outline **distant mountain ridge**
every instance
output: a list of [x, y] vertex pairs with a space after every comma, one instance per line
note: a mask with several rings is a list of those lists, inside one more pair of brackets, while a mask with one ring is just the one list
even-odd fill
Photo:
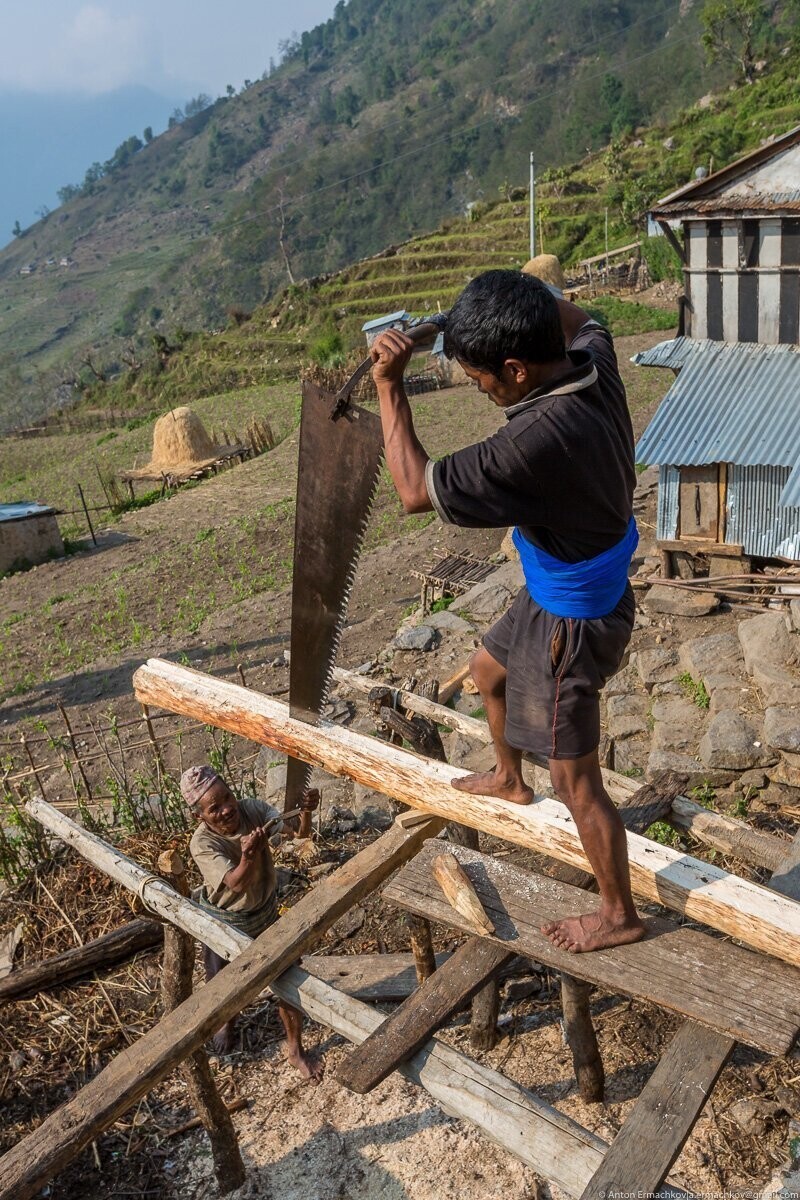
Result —
[[[29, 416], [47, 407], [59, 380], [113, 367], [157, 335], [169, 338], [180, 328], [212, 328], [227, 322], [226, 310], [246, 311], [288, 287], [288, 306], [297, 281], [341, 268], [495, 197], [506, 182], [525, 183], [529, 149], [534, 148], [540, 171], [576, 159], [648, 122], [668, 119], [727, 76], [703, 68], [696, 10], [682, 0], [539, 0], [524, 6], [509, 0], [448, 0], [431, 7], [409, 0], [348, 0], [329, 21], [302, 35], [277, 71], [198, 113], [151, 141], [0, 252], [0, 382], [4, 395], [22, 397]], [[568, 252], [596, 252], [597, 223], [575, 214]], [[652, 167], [649, 187], [659, 187], [658, 166]]]
[[64, 185], [82, 179], [90, 163], [110, 157], [117, 145], [134, 132], [140, 135], [148, 125], [159, 131], [166, 128], [168, 119], [177, 102], [144, 87], [128, 86], [97, 96], [54, 93], [33, 93], [0, 89], [0, 157], [6, 182], [0, 193], [0, 247], [12, 240], [12, 227], [17, 220], [24, 228], [34, 223], [42, 205], [54, 210], [58, 205], [57, 190]]

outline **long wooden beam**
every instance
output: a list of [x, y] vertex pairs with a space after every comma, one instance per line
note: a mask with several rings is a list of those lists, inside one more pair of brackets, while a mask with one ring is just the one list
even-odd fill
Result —
[[[133, 675], [136, 697], [143, 703], [192, 717], [298, 757], [335, 775], [343, 775], [416, 808], [549, 855], [584, 870], [589, 866], [573, 821], [564, 804], [541, 797], [527, 807], [465, 793], [452, 787], [453, 780], [468, 773], [443, 763], [417, 757], [401, 749], [329, 723], [313, 726], [290, 717], [288, 707], [250, 689], [158, 659], [149, 661]], [[656, 902], [728, 934], [756, 949], [800, 966], [800, 904], [714, 866], [629, 832], [628, 850], [633, 890], [641, 897]]]
[[243, 950], [235, 961], [119, 1055], [71, 1100], [60, 1107], [0, 1159], [0, 1200], [30, 1200], [46, 1182], [209, 1038], [219, 1027], [239, 1012], [279, 975], [289, 968], [338, 918], [417, 852], [425, 840], [440, 831], [444, 824], [435, 818], [407, 830], [397, 824], [304, 895], [284, 916]]
[[[412, 1059], [398, 1067], [401, 1074], [421, 1086], [450, 1114], [468, 1120], [492, 1141], [559, 1186], [567, 1195], [578, 1198], [608, 1149], [604, 1141], [527, 1090], [432, 1038]], [[304, 1011], [308, 1017], [358, 1045], [383, 1024], [385, 1015], [304, 969], [294, 966], [270, 982], [270, 990], [281, 999]], [[209, 913], [208, 944], [234, 959], [249, 947], [253, 940], [237, 931], [232, 944], [225, 923]], [[182, 903], [173, 907], [167, 920], [191, 933], [195, 904], [178, 896]], [[47, 804], [37, 806], [37, 819], [53, 832], [62, 814]], [[136, 872], [118, 881], [135, 893], [149, 873], [133, 862]], [[73, 837], [71, 844], [99, 866], [95, 843]], [[658, 1191], [659, 1200], [679, 1200], [688, 1194], [667, 1185]], [[313, 970], [335, 960], [304, 960]]]
[[[711, 811], [685, 795], [674, 798], [671, 811], [664, 819], [716, 850], [744, 861], [774, 871], [785, 855], [788, 843], [775, 836], [752, 828], [744, 821]], [[408, 710], [429, 718], [481, 744], [488, 745], [492, 739], [487, 722], [463, 714], [415, 693], [395, 689], [400, 704]], [[640, 782], [606, 768], [602, 770], [606, 790], [615, 803], [622, 804], [637, 790]], [[382, 681], [337, 666], [332, 674], [336, 682], [356, 692], [367, 694]], [[544, 791], [549, 787], [550, 779], [545, 760], [524, 755], [534, 765], [535, 789]]]

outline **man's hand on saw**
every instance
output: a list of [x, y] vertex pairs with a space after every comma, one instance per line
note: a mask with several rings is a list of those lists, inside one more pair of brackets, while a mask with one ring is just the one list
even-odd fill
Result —
[[372, 374], [376, 385], [383, 383], [402, 383], [404, 371], [411, 357], [413, 349], [413, 341], [399, 330], [391, 329], [378, 336], [371, 346], [370, 355], [374, 364]]

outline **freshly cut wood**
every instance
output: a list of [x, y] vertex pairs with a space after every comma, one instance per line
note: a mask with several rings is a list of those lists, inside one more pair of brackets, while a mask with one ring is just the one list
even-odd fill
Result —
[[470, 675], [470, 665], [468, 663], [464, 665], [442, 684], [439, 691], [439, 703], [443, 705], [447, 703], [455, 694]]
[[[539, 930], [544, 922], [596, 909], [600, 900], [595, 895], [516, 868], [507, 862], [454, 846], [454, 851], [496, 927], [491, 939], [513, 947], [517, 953], [596, 984], [613, 993], [622, 993], [648, 1000], [773, 1054], [787, 1054], [800, 1025], [800, 970], [663, 918], [646, 918], [647, 936], [639, 943], [574, 955], [558, 949]], [[427, 846], [384, 887], [384, 896], [400, 907], [471, 932], [467, 924], [442, 897], [430, 866], [439, 846]]]
[[[710, 811], [684, 795], [675, 798], [668, 820], [673, 825], [686, 831], [706, 845], [747, 862], [774, 870], [785, 854], [786, 843], [778, 837], [753, 829], [743, 821]], [[491, 743], [491, 734], [486, 722], [465, 715], [411, 692], [397, 690], [396, 695], [403, 706], [485, 745]], [[619, 805], [638, 788], [637, 781], [603, 767], [604, 784], [613, 801]], [[353, 690], [366, 693], [376, 686], [376, 679], [341, 668], [335, 668], [333, 674], [336, 681]], [[550, 782], [546, 761], [526, 754], [524, 758], [535, 764], [534, 783], [537, 791], [546, 791]]]
[[0, 1159], [0, 1200], [29, 1200], [52, 1177], [218, 1029], [259, 994], [260, 990], [285, 970], [340, 917], [420, 848], [426, 838], [439, 832], [443, 823], [435, 819], [408, 832], [395, 825], [300, 899], [283, 917], [243, 950], [234, 963], [219, 974], [125, 1050], [69, 1101], [47, 1117], [35, 1131], [22, 1139]]
[[[133, 675], [138, 700], [189, 716], [286, 752], [337, 775], [344, 775], [411, 806], [435, 812], [448, 821], [465, 824], [585, 869], [588, 865], [574, 822], [564, 805], [541, 797], [526, 807], [453, 789], [452, 780], [468, 773], [452, 766], [416, 757], [400, 749], [328, 723], [312, 726], [291, 718], [287, 706], [228, 681], [211, 677], [163, 660], [151, 660]], [[660, 903], [788, 962], [800, 963], [800, 905], [718, 868], [639, 836], [628, 833], [628, 852], [633, 889], [640, 897]]]
[[448, 901], [471, 927], [473, 932], [483, 936], [494, 932], [494, 927], [487, 915], [468, 877], [462, 869], [453, 854], [438, 854], [433, 860], [432, 865], [433, 874]]
[[43, 991], [66, 986], [98, 970], [103, 970], [128, 960], [137, 953], [160, 945], [163, 939], [163, 927], [160, 922], [149, 919], [136, 919], [99, 937], [57, 955], [14, 971], [0, 981], [0, 1002], [28, 997]]
[[338, 1082], [360, 1095], [371, 1091], [400, 1064], [416, 1053], [451, 1016], [458, 1011], [513, 957], [512, 953], [478, 936], [460, 946], [443, 967], [437, 971], [384, 1021], [374, 1033], [340, 1064], [335, 1076]]

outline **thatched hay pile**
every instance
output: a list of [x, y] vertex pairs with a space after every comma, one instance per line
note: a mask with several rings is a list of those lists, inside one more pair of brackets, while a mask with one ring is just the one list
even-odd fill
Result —
[[566, 286], [566, 280], [558, 258], [551, 254], [540, 254], [528, 261], [522, 268], [523, 273], [534, 276], [543, 282], [563, 292]]
[[127, 473], [128, 477], [151, 478], [162, 476], [178, 478], [185, 477], [212, 464], [235, 448], [230, 446], [217, 445], [210, 437], [200, 417], [187, 406], [181, 406], [167, 412], [156, 421], [153, 430], [153, 447], [151, 460], [146, 466]]

